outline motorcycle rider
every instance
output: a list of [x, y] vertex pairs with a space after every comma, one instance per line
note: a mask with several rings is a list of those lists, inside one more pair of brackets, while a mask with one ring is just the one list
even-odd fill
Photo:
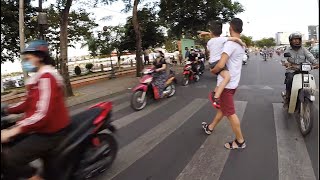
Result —
[[156, 55], [155, 54], [156, 58], [155, 61], [153, 63], [153, 67], [155, 68], [155, 72], [153, 76], [154, 84], [157, 88], [159, 92], [159, 96], [162, 97], [163, 97], [163, 91], [165, 87], [165, 84], [167, 79], [166, 68], [166, 64], [167, 64], [164, 57], [164, 50], [163, 50], [159, 48], [157, 49], [155, 49]]
[[196, 75], [199, 75], [199, 72], [197, 66], [198, 60], [198, 56], [193, 48], [192, 48], [190, 52], [189, 56], [187, 60], [192, 62], [191, 67], [192, 65], [192, 71], [195, 72]]
[[[282, 59], [282, 65], [288, 68], [288, 67], [298, 65], [304, 62], [308, 61], [318, 69], [319, 65], [317, 61], [311, 53], [304, 47], [302, 47], [302, 35], [299, 33], [292, 33], [289, 37], [290, 46], [286, 48], [285, 52], [283, 53], [290, 53], [291, 57], [286, 60], [289, 61], [285, 63], [286, 59]], [[296, 73], [294, 70], [287, 69], [286, 73], [285, 74], [285, 80], [286, 88], [285, 99], [284, 107], [287, 108], [289, 103], [293, 78]]]
[[[15, 126], [1, 131], [1, 142], [4, 146], [2, 162], [2, 171], [7, 179], [14, 180], [18, 178], [28, 178], [31, 180], [43, 179], [36, 174], [36, 169], [29, 166], [29, 163], [39, 158], [46, 158], [47, 154], [52, 152], [53, 149], [58, 146], [65, 136], [67, 132], [67, 128], [69, 124], [69, 117], [64, 98], [64, 87], [63, 78], [57, 72], [54, 67], [54, 60], [50, 57], [47, 42], [43, 40], [36, 40], [30, 42], [26, 48], [22, 51], [23, 57], [22, 66], [25, 71], [36, 73], [26, 81], [27, 95], [26, 100], [13, 106], [10, 106], [2, 110], [1, 114], [15, 114], [24, 113], [23, 119], [17, 122]], [[10, 141], [15, 137], [15, 141]]]

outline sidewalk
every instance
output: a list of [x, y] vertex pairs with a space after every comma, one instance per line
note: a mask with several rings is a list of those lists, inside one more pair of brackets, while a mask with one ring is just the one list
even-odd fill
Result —
[[[127, 74], [124, 76], [117, 76], [117, 78], [113, 79], [107, 79], [109, 78], [101, 79], [96, 82], [92, 82], [89, 84], [83, 84], [82, 86], [73, 88], [74, 96], [70, 97], [67, 98], [66, 102], [68, 107], [74, 106], [78, 104], [82, 103], [95, 99], [105, 96], [112, 95], [112, 94], [126, 90], [129, 88], [132, 88], [139, 83], [140, 78], [136, 77], [135, 78], [136, 73], [129, 73], [131, 74]], [[177, 75], [181, 73], [183, 67], [181, 66], [174, 66], [173, 68], [176, 72]]]
[[[92, 84], [80, 87], [76, 89], [74, 89], [74, 92], [75, 96], [67, 98], [67, 103], [68, 107], [69, 107], [85, 102], [105, 96], [111, 95], [115, 93], [123, 91], [129, 89], [127, 88], [132, 88], [139, 83], [139, 77], [135, 77], [135, 73], [127, 76], [109, 80], [97, 82], [97, 83]], [[183, 67], [181, 66], [175, 66], [172, 68], [176, 71], [176, 75], [181, 73]]]

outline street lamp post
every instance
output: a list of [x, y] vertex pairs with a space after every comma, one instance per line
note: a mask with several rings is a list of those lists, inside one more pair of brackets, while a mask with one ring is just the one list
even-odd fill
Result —
[[[113, 65], [111, 57], [111, 53], [110, 55], [110, 59], [111, 67], [111, 75], [110, 73], [109, 79], [111, 79], [116, 78], [116, 77]], [[103, 29], [103, 31], [108, 31], [108, 27], [106, 26], [104, 26]]]
[[[24, 50], [25, 46], [25, 42], [24, 27], [24, 0], [19, 0], [19, 30], [20, 46], [20, 51], [22, 52]], [[23, 69], [22, 68], [23, 72], [24, 79], [25, 83], [28, 76], [28, 73]], [[21, 58], [22, 60], [22, 55]]]

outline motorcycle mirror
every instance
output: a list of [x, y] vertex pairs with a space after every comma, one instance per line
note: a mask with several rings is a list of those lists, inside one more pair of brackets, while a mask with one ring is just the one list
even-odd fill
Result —
[[289, 52], [285, 52], [287, 53], [284, 53], [284, 57], [291, 57], [291, 54]]

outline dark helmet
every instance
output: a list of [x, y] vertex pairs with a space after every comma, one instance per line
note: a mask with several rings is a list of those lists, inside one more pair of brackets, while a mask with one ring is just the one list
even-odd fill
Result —
[[[297, 33], [294, 33], [290, 34], [289, 39], [290, 45], [291, 47], [297, 49], [295, 48], [300, 48], [302, 45], [302, 34], [295, 32]], [[293, 44], [292, 41], [294, 39], [300, 39], [300, 43], [298, 44]]]
[[22, 51], [22, 54], [25, 54], [31, 52], [39, 52], [48, 53], [49, 51], [48, 47], [48, 43], [46, 41], [42, 40], [35, 40], [33, 41], [32, 41], [28, 43], [26, 48]]

